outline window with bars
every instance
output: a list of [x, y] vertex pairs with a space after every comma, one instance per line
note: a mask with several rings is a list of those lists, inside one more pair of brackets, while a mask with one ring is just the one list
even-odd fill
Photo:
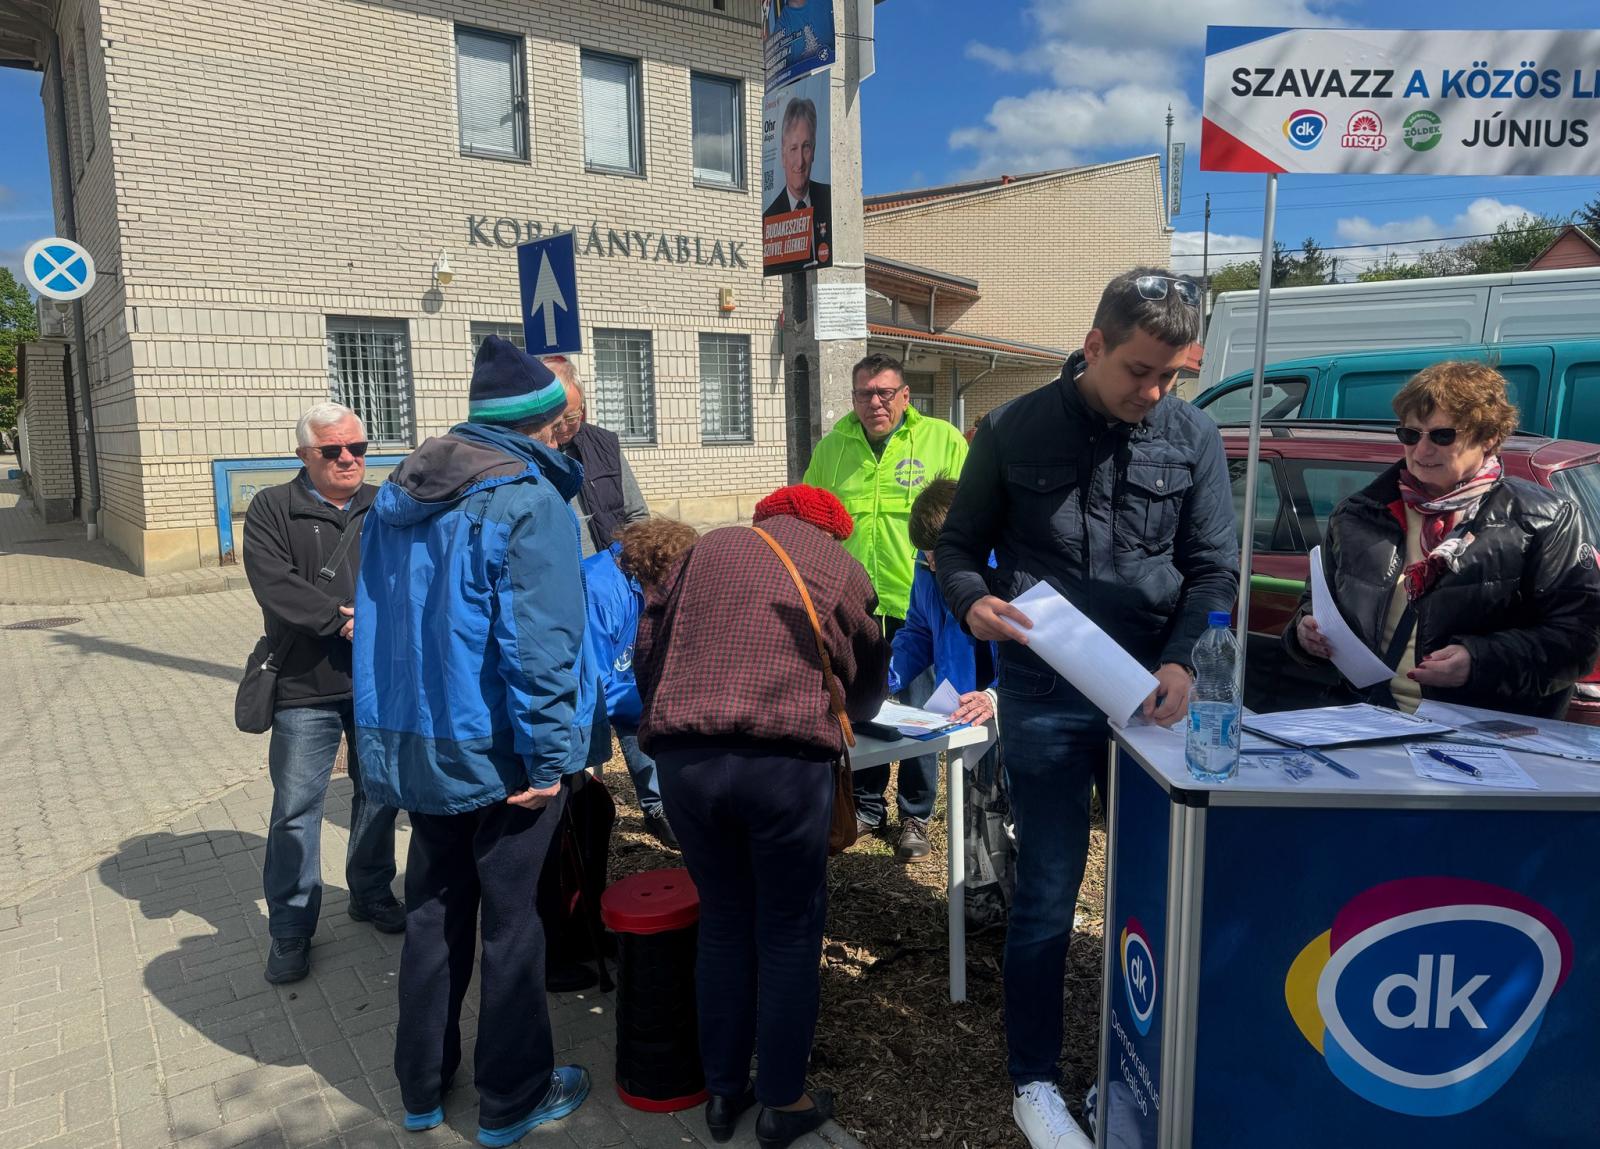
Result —
[[327, 321], [330, 399], [352, 409], [364, 422], [369, 440], [377, 445], [410, 447], [413, 443], [413, 428], [409, 345], [405, 321], [331, 317]]
[[702, 437], [703, 443], [748, 443], [753, 441], [750, 348], [750, 337], [715, 334], [700, 334], [699, 339], [701, 394]]
[[495, 335], [510, 342], [520, 349], [526, 350], [524, 328], [518, 323], [472, 322], [470, 326], [472, 357], [471, 361], [475, 363], [477, 355], [485, 339], [490, 335]]
[[462, 154], [520, 160], [528, 159], [526, 90], [525, 86], [523, 42], [521, 38], [463, 27], [456, 27], [459, 135]]
[[932, 416], [935, 399], [935, 377], [932, 373], [905, 371], [901, 374], [909, 388], [909, 404], [924, 415]]
[[647, 330], [597, 329], [593, 332], [594, 384], [591, 401], [591, 414], [599, 425], [615, 432], [624, 443], [649, 445], [655, 443], [653, 353], [651, 335]]
[[592, 170], [643, 175], [640, 104], [639, 60], [585, 51], [581, 55], [581, 86], [583, 105], [583, 128], [586, 166]]
[[740, 84], [738, 80], [695, 74], [691, 75], [693, 169], [695, 181], [729, 187], [742, 187], [744, 178], [743, 171]]

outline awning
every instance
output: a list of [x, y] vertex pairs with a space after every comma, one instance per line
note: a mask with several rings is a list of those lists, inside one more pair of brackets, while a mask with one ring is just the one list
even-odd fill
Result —
[[1059, 365], [1068, 358], [1069, 353], [1063, 350], [948, 330], [931, 332], [876, 323], [868, 323], [869, 341], [878, 340], [986, 357], [996, 356], [1037, 364]]

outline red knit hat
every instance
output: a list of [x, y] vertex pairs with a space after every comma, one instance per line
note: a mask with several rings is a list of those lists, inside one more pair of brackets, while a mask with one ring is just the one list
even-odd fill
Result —
[[825, 489], [802, 484], [782, 487], [761, 500], [756, 506], [752, 522], [757, 525], [767, 518], [782, 515], [791, 515], [827, 532], [840, 541], [847, 539], [853, 531], [853, 520], [837, 497]]

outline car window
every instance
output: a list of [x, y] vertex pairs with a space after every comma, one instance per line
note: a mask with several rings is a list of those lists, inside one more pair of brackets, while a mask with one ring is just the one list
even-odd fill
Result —
[[[1395, 421], [1392, 398], [1420, 368], [1415, 364], [1404, 369], [1388, 369], [1347, 372], [1337, 379], [1332, 388], [1332, 416], [1339, 419]], [[1527, 426], [1527, 412], [1535, 408], [1541, 381], [1541, 371], [1529, 364], [1500, 365], [1496, 368], [1507, 381], [1508, 396], [1518, 408], [1525, 429], [1538, 433], [1540, 428]]]
[[1312, 460], [1283, 460], [1283, 466], [1286, 480], [1299, 516], [1301, 533], [1308, 548], [1320, 545], [1328, 518], [1336, 506], [1346, 498], [1367, 486], [1389, 464], [1377, 461]]
[[[1256, 514], [1253, 547], [1257, 552], [1294, 553], [1300, 549], [1293, 534], [1282, 493], [1271, 460], [1262, 459], [1257, 474]], [[1247, 461], [1241, 457], [1228, 460], [1236, 524], [1244, 519], [1245, 484]]]
[[1551, 476], [1552, 484], [1558, 492], [1571, 498], [1577, 503], [1583, 519], [1586, 538], [1590, 543], [1600, 543], [1600, 463], [1589, 463], [1556, 471]]
[[[1299, 415], [1307, 389], [1307, 380], [1303, 378], [1267, 378], [1263, 384], [1262, 411], [1264, 420], [1293, 418]], [[1251, 416], [1251, 381], [1244, 381], [1218, 395], [1202, 409], [1219, 424], [1248, 423]]]
[[1587, 362], [1572, 365], [1566, 374], [1566, 399], [1560, 425], [1556, 433], [1562, 437], [1588, 442], [1600, 442], [1600, 363]]

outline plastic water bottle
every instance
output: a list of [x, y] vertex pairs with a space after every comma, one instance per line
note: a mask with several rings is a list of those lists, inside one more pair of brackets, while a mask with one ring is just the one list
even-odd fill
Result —
[[1241, 687], [1238, 680], [1239, 648], [1228, 611], [1212, 611], [1208, 618], [1208, 629], [1195, 645], [1192, 657], [1196, 678], [1189, 702], [1185, 760], [1190, 772], [1198, 780], [1219, 781], [1231, 778], [1237, 771], [1240, 752]]

